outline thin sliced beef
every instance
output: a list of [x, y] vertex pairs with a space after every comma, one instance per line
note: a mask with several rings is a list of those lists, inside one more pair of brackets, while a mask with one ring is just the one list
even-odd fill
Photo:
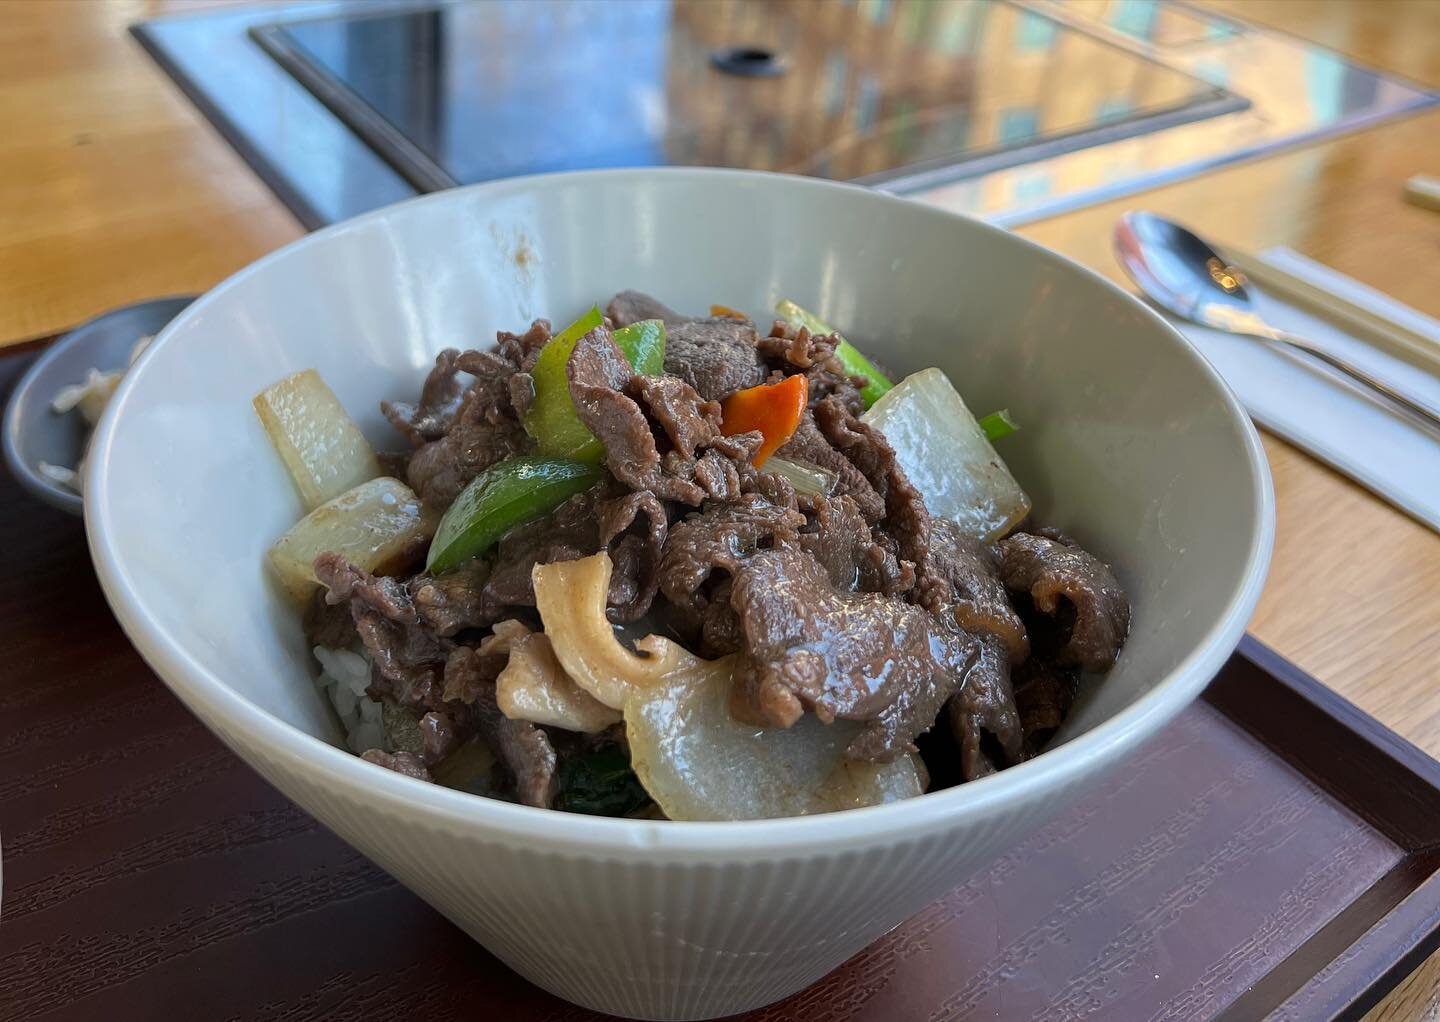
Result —
[[826, 722], [839, 718], [868, 722], [846, 750], [850, 758], [884, 761], [908, 749], [919, 734], [930, 727], [942, 705], [956, 689], [977, 652], [977, 642], [918, 606], [877, 594], [841, 592], [834, 587], [820, 562], [800, 549], [755, 552], [735, 573], [730, 601], [739, 616], [743, 641], [731, 696], [731, 714], [738, 720], [763, 726], [789, 727], [807, 710]]
[[1025, 756], [1029, 758], [1039, 753], [1068, 716], [1073, 705], [1077, 689], [1077, 680], [1075, 668], [1062, 668], [1038, 658], [1032, 658], [1014, 669], [1012, 676], [1015, 702], [1023, 732]]
[[[495, 622], [517, 607], [535, 607], [532, 571], [536, 565], [578, 559], [607, 548], [614, 564], [608, 596], [612, 619], [621, 624], [644, 615], [655, 595], [661, 548], [665, 538], [667, 516], [663, 504], [649, 491], [627, 493], [605, 482], [571, 498], [550, 515], [508, 531], [499, 541], [488, 576], [481, 564], [460, 570], [473, 580], [484, 576], [482, 589], [466, 597], [458, 595], [454, 602], [461, 608], [474, 608], [472, 627]], [[452, 576], [444, 576], [433, 581], [444, 586]]]
[[536, 605], [531, 572], [536, 565], [576, 559], [596, 553], [600, 548], [596, 507], [603, 491], [597, 487], [570, 498], [550, 515], [512, 529], [501, 538], [496, 548], [492, 569], [485, 584], [484, 596], [496, 605], [531, 607]]
[[1023, 731], [1011, 686], [1008, 658], [1003, 643], [992, 635], [981, 639], [979, 655], [965, 678], [961, 689], [951, 697], [945, 707], [948, 722], [961, 751], [962, 776], [966, 781], [978, 779], [1024, 759]]
[[1000, 541], [1000, 575], [1009, 590], [1029, 596], [1037, 612], [1051, 617], [1060, 630], [1059, 647], [1055, 654], [1058, 663], [1095, 672], [1108, 671], [1113, 665], [1129, 631], [1130, 609], [1128, 598], [1109, 567], [1076, 545], [1022, 532]]
[[[763, 442], [763, 436], [757, 432], [726, 436], [722, 430], [722, 409], [720, 403], [705, 399], [688, 383], [668, 375], [650, 376], [634, 374], [626, 385], [626, 394], [638, 402], [651, 421], [660, 427], [661, 439], [669, 444], [661, 463], [688, 466], [694, 463], [696, 478], [713, 498], [722, 495], [705, 480], [707, 462], [711, 462], [731, 480], [724, 487], [726, 494], [722, 499], [732, 499], [739, 491], [734, 479], [737, 466], [747, 465]], [[681, 470], [666, 468], [678, 475]]]
[[687, 381], [704, 399], [719, 401], [738, 390], [759, 385], [765, 381], [767, 373], [756, 349], [757, 335], [751, 323], [724, 317], [667, 324], [664, 368], [666, 373]]
[[909, 481], [884, 435], [862, 422], [838, 400], [832, 397], [821, 402], [813, 409], [817, 426], [828, 442], [855, 465], [881, 498], [885, 509], [883, 531], [895, 540], [897, 557], [914, 565], [923, 565], [928, 551], [931, 518], [920, 493]]
[[381, 401], [381, 411], [390, 422], [416, 448], [443, 437], [449, 429], [459, 409], [465, 389], [457, 362], [460, 354], [459, 349], [449, 348], [440, 352], [422, 387], [419, 403], [414, 405], [400, 402]]
[[541, 351], [551, 338], [551, 324], [547, 319], [535, 319], [525, 333], [517, 334], [507, 331], [501, 331], [497, 333], [496, 351], [510, 364], [527, 373], [534, 367]]
[[412, 753], [401, 751], [392, 754], [379, 749], [371, 749], [362, 753], [360, 757], [368, 762], [408, 777], [428, 782], [433, 780], [424, 762]]
[[768, 366], [789, 375], [799, 372], [806, 376], [811, 407], [828, 397], [834, 397], [855, 415], [861, 414], [865, 408], [861, 391], [867, 381], [863, 377], [850, 377], [835, 354], [840, 341], [838, 334], [816, 335], [804, 327], [798, 327], [777, 319], [768, 337], [758, 339], [757, 349]]
[[758, 339], [757, 350], [765, 362], [771, 367], [789, 373], [798, 370], [805, 370], [828, 362], [835, 357], [835, 352], [839, 342], [836, 335], [812, 334], [807, 327], [792, 325], [782, 320], [776, 320], [768, 336]]
[[[493, 702], [496, 680], [508, 663], [508, 652], [482, 652], [475, 647], [457, 646], [447, 657], [443, 670], [443, 698], [451, 705], [471, 706], [489, 699]], [[462, 655], [456, 656], [462, 650], [469, 651]]]
[[740, 649], [743, 640], [739, 617], [730, 603], [733, 580], [728, 575], [715, 582], [710, 588], [708, 602], [701, 613], [700, 636], [700, 653], [711, 658], [727, 655]]
[[662, 476], [659, 451], [649, 423], [639, 405], [623, 392], [635, 373], [603, 325], [578, 340], [566, 368], [570, 392], [579, 419], [605, 446], [607, 467], [615, 477], [633, 490], [652, 490], [662, 497], [698, 505], [703, 496], [693, 483], [671, 479], [663, 487], [655, 485]]
[[308, 646], [319, 646], [334, 649], [348, 649], [360, 640], [348, 603], [332, 603], [327, 600], [327, 590], [323, 587], [316, 590], [305, 612], [302, 623]]
[[648, 411], [650, 416], [661, 426], [675, 451], [684, 458], [693, 459], [701, 447], [708, 445], [720, 436], [721, 408], [717, 402], [703, 400], [690, 385], [675, 377], [666, 375], [652, 376], [634, 375], [630, 381], [629, 391]]
[[710, 499], [735, 500], [740, 494], [744, 477], [752, 473], [750, 463], [765, 438], [758, 432], [727, 436], [722, 432], [722, 411], [718, 402], [704, 400], [688, 383], [671, 376], [649, 377], [637, 374], [627, 384], [626, 393], [637, 401], [653, 423], [660, 427], [662, 446], [668, 445], [661, 458], [663, 472], [675, 478], [693, 478]]
[[373, 663], [371, 696], [409, 708], [429, 709], [441, 704], [441, 675], [447, 652], [444, 643], [422, 622], [404, 582], [394, 578], [373, 576], [349, 563], [341, 554], [327, 553], [317, 558], [314, 564], [315, 577], [328, 588], [327, 600], [333, 604], [348, 603], [358, 633]]
[[833, 584], [839, 589], [882, 593], [888, 596], [900, 595], [910, 590], [916, 581], [913, 566], [899, 561], [885, 545], [877, 541], [854, 499], [844, 494], [836, 497], [812, 499], [809, 506], [811, 527], [799, 537], [800, 545], [824, 566]]
[[[737, 499], [741, 493], [742, 484], [741, 469], [744, 462], [729, 457], [717, 449], [709, 449], [693, 462], [681, 459], [675, 451], [665, 457], [667, 469], [673, 476], [680, 477], [688, 474], [703, 491], [706, 498], [728, 501]], [[745, 434], [756, 437], [760, 434]]]
[[[570, 391], [579, 419], [604, 443], [607, 468], [615, 478], [633, 491], [650, 490], [659, 498], [697, 507], [708, 497], [732, 498], [740, 493], [739, 465], [747, 462], [760, 441], [758, 433], [725, 438], [719, 434], [718, 423], [699, 395], [681, 384], [652, 385], [650, 381], [636, 375], [603, 325], [578, 341], [567, 366]], [[667, 449], [662, 455], [649, 419], [637, 397], [648, 405], [653, 398], [667, 447], [673, 442], [666, 431], [673, 429], [686, 449], [706, 448], [698, 457], [687, 456], [682, 449]]]
[[431, 711], [423, 714], [418, 723], [421, 745], [420, 757], [423, 763], [430, 766], [438, 764], [458, 748], [467, 737], [469, 733], [456, 722], [454, 713], [442, 711]]
[[519, 368], [507, 380], [507, 397], [515, 416], [523, 420], [535, 398], [535, 384], [531, 372], [539, 357], [541, 351], [551, 338], [550, 323], [544, 319], [536, 319], [523, 335], [502, 331], [497, 336], [496, 349], [507, 362]]
[[495, 695], [495, 678], [504, 665], [507, 657], [482, 654], [473, 648], [461, 646], [453, 650], [444, 666], [445, 690], [472, 696], [469, 704], [473, 711], [480, 734], [514, 779], [517, 801], [544, 809], [552, 806], [558, 787], [557, 757], [545, 732], [531, 722], [506, 718], [500, 710]]
[[1004, 643], [1011, 662], [1021, 663], [1030, 654], [1025, 626], [1009, 602], [1005, 586], [999, 576], [999, 550], [992, 545], [978, 544], [966, 538], [955, 523], [943, 518], [933, 518], [931, 522], [929, 548], [917, 594], [918, 600], [934, 613], [952, 613], [960, 627], [973, 634], [993, 635]]
[[660, 564], [668, 526], [666, 510], [658, 498], [650, 491], [641, 491], [599, 502], [596, 508], [600, 544], [609, 551], [613, 567], [608, 597], [610, 619], [616, 623], [628, 623], [636, 620], [648, 612], [658, 589]]
[[[762, 472], [750, 470], [741, 475], [741, 493], [758, 495], [775, 506], [797, 510], [801, 509], [800, 497], [788, 479], [772, 472]], [[811, 498], [806, 498], [809, 503]]]
[[728, 602], [728, 590], [722, 594], [716, 588], [737, 571], [745, 558], [759, 549], [771, 549], [795, 543], [806, 518], [794, 509], [775, 506], [757, 494], [747, 494], [733, 503], [707, 502], [702, 512], [678, 521], [669, 529], [659, 565], [659, 587], [672, 607], [674, 628], [689, 639], [705, 636], [705, 653], [715, 654], [734, 650], [733, 639], [739, 632], [731, 623], [734, 613]]
[[535, 400], [536, 392], [534, 379], [530, 372], [517, 372], [508, 379], [508, 395], [510, 403], [518, 417], [522, 420], [529, 411]]
[[641, 321], [651, 319], [659, 319], [668, 326], [679, 325], [690, 321], [689, 317], [683, 316], [651, 296], [634, 290], [624, 290], [615, 295], [607, 306], [606, 314], [617, 329]]
[[883, 499], [860, 470], [846, 455], [835, 449], [821, 432], [815, 420], [814, 411], [806, 412], [794, 434], [777, 452], [778, 456], [828, 469], [836, 474], [835, 494], [852, 497], [868, 523], [875, 524], [885, 516], [885, 504]]
[[510, 380], [520, 369], [520, 365], [496, 352], [467, 351], [456, 357], [455, 365], [476, 378], [465, 394], [445, 436], [429, 442], [416, 451], [410, 462], [407, 477], [411, 486], [429, 505], [445, 509], [469, 482], [491, 465], [529, 449], [530, 442], [511, 403]]
[[462, 631], [488, 627], [505, 615], [507, 604], [486, 589], [490, 576], [490, 566], [487, 561], [473, 560], [453, 572], [438, 577], [421, 573], [410, 580], [409, 587], [417, 614], [425, 624], [440, 637], [451, 637]]

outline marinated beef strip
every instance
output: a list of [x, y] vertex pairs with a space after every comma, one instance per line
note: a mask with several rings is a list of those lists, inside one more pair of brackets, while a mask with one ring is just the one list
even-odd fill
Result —
[[534, 607], [535, 599], [531, 575], [535, 565], [581, 558], [595, 553], [601, 548], [595, 507], [601, 498], [601, 489], [597, 487], [571, 497], [550, 515], [513, 528], [500, 539], [493, 555], [492, 568], [484, 585], [484, 595], [496, 604], [514, 607]]
[[836, 497], [811, 499], [807, 506], [811, 527], [799, 537], [800, 545], [824, 566], [833, 584], [840, 589], [882, 593], [888, 596], [898, 596], [912, 589], [916, 581], [913, 565], [898, 560], [891, 549], [877, 540], [854, 499], [844, 494]]
[[793, 435], [776, 453], [779, 457], [812, 464], [836, 473], [835, 494], [852, 497], [868, 523], [875, 524], [885, 516], [885, 502], [857, 466], [844, 454], [834, 448], [821, 432], [812, 409], [807, 411]]
[[834, 587], [822, 563], [800, 549], [758, 551], [743, 562], [734, 576], [730, 601], [739, 618], [742, 641], [732, 688], [731, 713], [738, 720], [762, 726], [790, 727], [807, 709], [826, 723], [838, 718], [865, 721], [867, 725], [846, 750], [851, 759], [887, 761], [913, 745], [914, 738], [930, 727], [944, 702], [955, 691], [978, 652], [978, 642], [920, 607], [879, 594], [842, 592]]
[[1078, 681], [1075, 668], [1063, 668], [1037, 657], [1033, 657], [1012, 670], [1012, 683], [1015, 702], [1023, 733], [1025, 758], [1029, 758], [1039, 753], [1068, 716], [1074, 702]]
[[464, 630], [488, 627], [518, 609], [536, 606], [531, 573], [536, 565], [578, 559], [607, 548], [614, 564], [609, 594], [612, 617], [621, 624], [645, 614], [655, 594], [660, 555], [668, 519], [663, 504], [648, 491], [627, 493], [613, 484], [604, 482], [571, 498], [549, 515], [512, 529], [502, 537], [491, 560], [476, 560], [444, 576], [417, 575], [411, 582], [416, 607], [422, 618], [441, 636], [450, 636]]
[[506, 663], [506, 657], [484, 654], [470, 647], [460, 646], [451, 651], [444, 667], [445, 692], [464, 698], [482, 738], [514, 778], [516, 799], [524, 804], [544, 808], [552, 807], [558, 788], [557, 756], [546, 733], [532, 722], [506, 718], [496, 702], [495, 679]]
[[436, 635], [447, 638], [466, 630], [486, 628], [505, 616], [509, 605], [486, 588], [492, 570], [489, 562], [477, 559], [448, 574], [437, 576], [422, 573], [413, 577], [408, 584], [416, 611], [420, 618]]
[[458, 349], [448, 348], [440, 352], [422, 387], [419, 403], [414, 405], [401, 402], [381, 401], [381, 411], [390, 422], [415, 448], [443, 437], [449, 429], [459, 409], [465, 390], [457, 363], [460, 353]]
[[[682, 383], [659, 384], [635, 373], [603, 325], [579, 340], [566, 367], [571, 396], [579, 418], [605, 446], [605, 463], [611, 474], [632, 491], [651, 490], [658, 498], [697, 507], [708, 497], [730, 498], [739, 494], [739, 466], [746, 464], [761, 440], [757, 433], [725, 438], [719, 431], [718, 410]], [[655, 412], [667, 449], [663, 456], [642, 403]]]
[[422, 445], [411, 458], [407, 474], [410, 485], [425, 502], [441, 510], [449, 506], [469, 482], [491, 465], [529, 449], [530, 441], [511, 402], [511, 379], [523, 370], [519, 344], [489, 352], [465, 351], [455, 358], [457, 368], [474, 376], [445, 435]]
[[1078, 666], [1087, 671], [1104, 672], [1112, 668], [1128, 634], [1130, 615], [1129, 601], [1110, 568], [1075, 544], [1028, 533], [1018, 533], [1000, 541], [1000, 576], [1010, 591], [1027, 596], [1039, 613], [1049, 616], [1060, 631], [1056, 662], [1063, 666]]
[[496, 351], [510, 363], [518, 366], [521, 371], [528, 372], [534, 367], [541, 351], [551, 338], [551, 324], [547, 319], [535, 319], [525, 333], [517, 334], [507, 331], [500, 331], [497, 335]]
[[930, 543], [921, 581], [917, 588], [917, 600], [937, 614], [947, 605], [960, 627], [973, 634], [991, 635], [1003, 642], [1011, 663], [1021, 663], [1029, 654], [1029, 642], [1024, 624], [1011, 605], [1004, 585], [999, 576], [999, 549], [992, 544], [980, 544], [967, 539], [949, 519], [933, 518], [930, 525]]
[[333, 649], [348, 649], [360, 640], [354, 623], [354, 619], [348, 604], [332, 604], [327, 599], [327, 590], [322, 587], [316, 590], [304, 614], [302, 625], [309, 647], [318, 646]]
[[497, 335], [497, 350], [511, 363], [519, 366], [518, 370], [510, 376], [507, 382], [508, 399], [516, 417], [523, 420], [535, 398], [535, 384], [531, 372], [538, 359], [541, 350], [551, 339], [550, 324], [548, 320], [536, 319], [524, 334], [515, 334], [503, 331]]
[[[801, 499], [788, 479], [772, 472], [748, 471], [741, 478], [741, 494], [755, 494], [773, 505], [794, 510], [801, 510]], [[805, 498], [807, 505], [813, 505], [813, 498]]]
[[456, 717], [468, 718], [469, 714], [457, 707], [449, 711], [430, 711], [421, 716], [418, 725], [421, 742], [420, 759], [427, 765], [438, 764], [458, 748], [471, 732], [461, 726]]
[[692, 386], [675, 377], [666, 375], [650, 377], [635, 374], [629, 382], [629, 390], [648, 411], [650, 416], [662, 429], [676, 452], [683, 458], [694, 459], [700, 449], [720, 437], [721, 407], [717, 402], [702, 400]]
[[895, 541], [897, 557], [916, 566], [923, 565], [928, 551], [931, 520], [922, 496], [908, 480], [888, 442], [881, 433], [861, 421], [837, 399], [831, 397], [819, 403], [814, 410], [817, 426], [827, 441], [860, 471], [884, 503], [883, 531]]
[[631, 623], [648, 612], [658, 590], [660, 566], [668, 528], [668, 517], [663, 503], [650, 491], [640, 491], [602, 501], [596, 506], [600, 544], [609, 551], [612, 562], [611, 584], [608, 592], [609, 616], [615, 623]]
[[708, 502], [701, 513], [690, 515], [671, 526], [661, 557], [658, 582], [672, 612], [671, 625], [688, 640], [702, 638], [702, 651], [711, 656], [734, 651], [738, 628], [731, 623], [734, 613], [729, 604], [728, 582], [746, 557], [758, 549], [772, 549], [794, 543], [807, 519], [795, 509], [773, 505], [758, 494], [747, 494], [733, 503]]
[[998, 551], [991, 546], [973, 543], [948, 519], [934, 518], [929, 521], [929, 542], [914, 594], [918, 603], [979, 640], [979, 653], [957, 693], [951, 695], [944, 709], [960, 755], [961, 779], [972, 780], [1021, 761], [1025, 755], [1024, 737], [1011, 684], [1011, 666], [1029, 656], [1029, 643], [1024, 624], [1009, 603], [1005, 588], [998, 576]]
[[1024, 757], [1023, 732], [1011, 685], [1008, 657], [1002, 642], [994, 636], [985, 636], [980, 642], [979, 654], [960, 688], [945, 705], [948, 722], [961, 751], [961, 768], [964, 781], [974, 780], [1020, 762]]
[[690, 384], [704, 399], [719, 401], [736, 391], [763, 384], [768, 374], [756, 349], [758, 338], [753, 324], [724, 316], [667, 325], [664, 366], [665, 372]]
[[357, 632], [372, 660], [371, 697], [421, 711], [443, 704], [441, 674], [447, 654], [446, 644], [422, 621], [405, 583], [397, 578], [372, 576], [351, 564], [341, 555], [329, 553], [318, 556], [313, 566], [317, 579], [329, 589], [326, 598], [332, 604], [349, 604]]
[[690, 321], [690, 317], [683, 316], [651, 296], [641, 292], [632, 290], [624, 290], [615, 295], [607, 306], [606, 314], [617, 329], [648, 319], [659, 319], [668, 327], [682, 324]]
[[862, 377], [853, 377], [846, 373], [835, 353], [839, 343], [838, 334], [814, 335], [806, 327], [799, 327], [776, 320], [768, 337], [758, 339], [757, 349], [768, 367], [788, 375], [798, 372], [806, 376], [811, 407], [829, 397], [834, 397], [857, 417], [865, 408], [861, 390], [867, 381]]
[[659, 496], [697, 506], [703, 498], [703, 492], [692, 482], [662, 476], [660, 454], [649, 423], [639, 405], [623, 392], [635, 373], [605, 327], [601, 326], [583, 337], [577, 342], [567, 366], [567, 376], [572, 400], [580, 420], [604, 444], [606, 466], [614, 477], [633, 490], [651, 490]]

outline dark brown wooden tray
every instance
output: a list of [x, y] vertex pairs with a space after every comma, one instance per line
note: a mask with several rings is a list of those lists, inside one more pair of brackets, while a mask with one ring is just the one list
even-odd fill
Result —
[[[1040, 832], [813, 987], [750, 1020], [1156, 1019], [1356, 1018], [1435, 948], [1440, 932], [1440, 766], [1255, 642], [1247, 641], [1201, 699], [1104, 784]], [[94, 582], [79, 522], [27, 499], [8, 475], [0, 479], [0, 539], [8, 561], [0, 580], [0, 827], [3, 836], [3, 913], [0, 917], [0, 1019], [489, 1019], [581, 1022], [597, 1016], [563, 1004], [513, 975], [451, 925], [271, 789], [198, 724], [158, 682], [123, 637]], [[25, 359], [0, 357], [0, 392], [7, 391]]]

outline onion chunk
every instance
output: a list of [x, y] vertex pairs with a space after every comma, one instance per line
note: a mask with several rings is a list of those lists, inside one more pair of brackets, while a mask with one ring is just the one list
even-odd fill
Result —
[[307, 369], [282, 379], [257, 395], [252, 404], [271, 441], [292, 479], [308, 512], [382, 473], [377, 458], [362, 432], [315, 370]]
[[383, 477], [365, 482], [311, 511], [274, 544], [268, 554], [271, 566], [282, 586], [297, 599], [306, 599], [319, 584], [313, 572], [313, 562], [321, 553], [334, 552], [342, 555], [354, 565], [373, 574], [388, 574], [403, 567], [426, 547], [435, 530], [435, 516], [404, 483], [390, 477]]
[[970, 539], [988, 542], [1003, 536], [1030, 513], [1031, 503], [987, 438], [984, 431], [942, 371], [933, 367], [909, 376], [882, 397], [863, 415], [862, 420], [880, 431], [890, 443], [904, 472], [922, 494], [931, 513], [953, 520]]

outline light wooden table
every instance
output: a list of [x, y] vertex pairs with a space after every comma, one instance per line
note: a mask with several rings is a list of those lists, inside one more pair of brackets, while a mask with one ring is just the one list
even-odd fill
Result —
[[[298, 224], [124, 32], [129, 22], [194, 5], [153, 0], [0, 0], [0, 237], [0, 345], [54, 333], [110, 307], [151, 297], [204, 290], [247, 262], [303, 234]], [[1265, 436], [1277, 493], [1277, 540], [1270, 580], [1250, 631], [1423, 749], [1440, 756], [1440, 539], [1284, 442]], [[1197, 224], [1216, 239], [1253, 249], [1286, 244], [1432, 315], [1440, 315], [1440, 216], [1404, 204], [1401, 185], [1413, 173], [1440, 175], [1440, 111], [1025, 227], [1022, 233], [1119, 279], [1109, 249], [1109, 231], [1121, 210], [1138, 205]], [[1440, 0], [1210, 0], [1210, 6], [1320, 42], [1361, 60], [1440, 88]], [[1371, 1013], [1370, 1022], [1440, 1018], [1440, 962], [1437, 955]]]

